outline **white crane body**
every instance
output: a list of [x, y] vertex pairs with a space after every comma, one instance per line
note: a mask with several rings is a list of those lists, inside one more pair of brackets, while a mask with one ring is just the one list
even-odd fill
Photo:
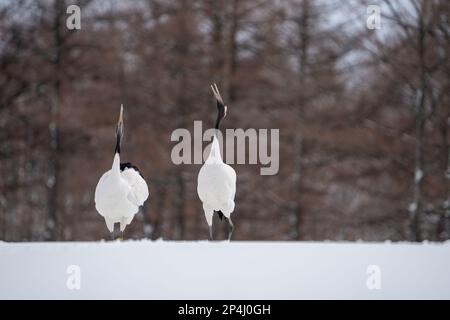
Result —
[[116, 130], [117, 140], [115, 153], [112, 168], [102, 175], [96, 187], [95, 194], [95, 206], [99, 214], [104, 217], [107, 227], [110, 232], [114, 232], [114, 224], [119, 222], [122, 233], [128, 224], [130, 224], [134, 217], [139, 211], [139, 207], [142, 206], [149, 196], [149, 192], [147, 184], [137, 168], [129, 163], [120, 163], [120, 147], [122, 131], [122, 107], [118, 127]]
[[197, 190], [199, 197], [203, 204], [205, 215], [208, 225], [212, 225], [212, 218], [214, 211], [221, 211], [224, 216], [229, 219], [231, 214], [234, 210], [235, 205], [234, 200], [236, 189], [236, 174], [233, 168], [222, 161], [216, 137], [214, 137], [210, 156], [200, 170], [198, 177], [198, 183]]
[[201, 168], [198, 175], [197, 193], [202, 203], [205, 216], [209, 229], [209, 238], [213, 240], [212, 230], [213, 213], [217, 213], [221, 220], [224, 216], [229, 224], [229, 230], [228, 239], [231, 239], [234, 227], [231, 218], [231, 214], [234, 210], [235, 206], [234, 200], [236, 191], [236, 174], [233, 168], [227, 164], [223, 162], [220, 152], [220, 148], [217, 137], [220, 122], [226, 115], [227, 106], [225, 106], [216, 85], [212, 87], [212, 89], [217, 101], [218, 115], [215, 126], [216, 132], [213, 139], [209, 156], [205, 163]]

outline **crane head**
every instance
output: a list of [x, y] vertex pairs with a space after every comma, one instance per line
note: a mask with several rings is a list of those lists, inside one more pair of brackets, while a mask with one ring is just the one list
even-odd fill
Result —
[[226, 117], [227, 111], [227, 107], [224, 103], [217, 86], [214, 82], [214, 84], [210, 86], [217, 101], [218, 115], [216, 123], [216, 129], [218, 129], [219, 124], [222, 119]]

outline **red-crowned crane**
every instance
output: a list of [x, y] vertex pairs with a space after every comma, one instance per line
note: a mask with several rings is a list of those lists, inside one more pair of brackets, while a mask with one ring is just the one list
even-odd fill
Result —
[[234, 228], [231, 218], [231, 214], [234, 210], [235, 204], [234, 200], [236, 189], [236, 173], [232, 167], [223, 162], [220, 152], [219, 142], [217, 136], [219, 132], [219, 127], [221, 120], [226, 117], [227, 107], [224, 103], [216, 84], [211, 86], [217, 103], [218, 114], [215, 124], [215, 132], [209, 156], [200, 170], [198, 177], [198, 181], [197, 192], [199, 197], [203, 204], [203, 208], [205, 216], [209, 229], [209, 240], [213, 239], [212, 225], [213, 215], [216, 212], [221, 220], [226, 219], [229, 224], [229, 229], [228, 238], [230, 241]]
[[104, 217], [108, 230], [113, 234], [115, 222], [120, 224], [121, 238], [123, 238], [123, 232], [128, 224], [130, 224], [135, 214], [139, 212], [139, 207], [143, 205], [149, 195], [149, 189], [143, 177], [140, 173], [137, 167], [128, 162], [124, 163], [120, 163], [120, 152], [123, 133], [123, 105], [121, 105], [119, 119], [115, 130], [116, 140], [115, 153], [111, 169], [104, 173], [97, 184], [95, 192], [95, 206], [99, 214]]

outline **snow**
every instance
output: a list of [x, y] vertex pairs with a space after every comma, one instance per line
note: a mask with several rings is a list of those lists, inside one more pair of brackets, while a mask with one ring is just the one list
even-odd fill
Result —
[[49, 299], [53, 298], [64, 299], [316, 299], [450, 299], [450, 242], [413, 244], [407, 243], [260, 242], [220, 242], [125, 241], [121, 242], [13, 243], [0, 242], [0, 299]]

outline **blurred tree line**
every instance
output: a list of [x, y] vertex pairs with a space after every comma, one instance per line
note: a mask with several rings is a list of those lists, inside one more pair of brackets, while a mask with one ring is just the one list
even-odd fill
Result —
[[[196, 179], [200, 165], [174, 165], [171, 161], [171, 132], [179, 127], [193, 130], [193, 120], [212, 125], [216, 110], [208, 84], [218, 82], [229, 108], [223, 128], [280, 128], [280, 172], [273, 176], [260, 176], [258, 165], [233, 165], [238, 175], [235, 216], [235, 240], [444, 240], [450, 238], [450, 59], [450, 2], [443, 0], [366, 1], [258, 0], [156, 0], [118, 1], [8, 0], [0, 3], [0, 239], [5, 241], [94, 240], [108, 237], [104, 220], [96, 213], [93, 200], [95, 187], [100, 175], [111, 167], [114, 148], [114, 128], [120, 104], [125, 106], [125, 136], [122, 149], [124, 161], [129, 159], [140, 168], [150, 187], [150, 199], [126, 231], [125, 238], [207, 239], [207, 227], [196, 191]], [[67, 30], [67, 7], [75, 2], [81, 9], [81, 30]], [[381, 9], [381, 29], [370, 30], [366, 26], [368, 4], [378, 4]], [[226, 224], [215, 223], [219, 239], [226, 236]]]

